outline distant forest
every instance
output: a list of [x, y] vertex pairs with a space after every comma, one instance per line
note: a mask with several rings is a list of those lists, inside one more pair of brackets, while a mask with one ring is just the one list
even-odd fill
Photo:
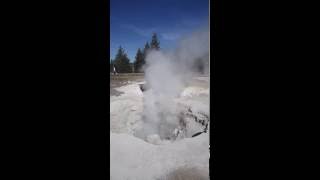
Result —
[[[110, 72], [112, 73], [115, 67], [117, 73], [142, 73], [144, 72], [143, 68], [146, 62], [145, 60], [147, 53], [151, 50], [160, 50], [160, 43], [157, 37], [157, 33], [153, 33], [151, 39], [150, 43], [146, 42], [143, 49], [138, 48], [137, 53], [136, 51], [135, 59], [133, 63], [130, 62], [130, 60], [125, 52], [124, 48], [120, 46], [119, 47], [115, 56], [115, 58], [110, 60]], [[194, 71], [204, 73], [208, 73], [209, 61], [209, 54], [207, 54], [207, 55], [203, 57], [196, 60], [194, 66]]]

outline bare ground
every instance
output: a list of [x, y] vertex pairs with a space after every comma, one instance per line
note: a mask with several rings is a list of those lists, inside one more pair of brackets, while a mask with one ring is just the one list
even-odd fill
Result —
[[118, 96], [122, 94], [122, 92], [117, 91], [115, 88], [129, 84], [133, 81], [143, 81], [144, 79], [144, 74], [142, 73], [129, 73], [125, 74], [119, 74], [115, 75], [111, 74], [110, 77], [110, 95], [113, 96]]

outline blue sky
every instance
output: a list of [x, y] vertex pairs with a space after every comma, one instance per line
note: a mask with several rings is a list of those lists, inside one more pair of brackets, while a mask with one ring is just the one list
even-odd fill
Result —
[[209, 17], [209, 0], [110, 0], [110, 55], [113, 60], [120, 45], [124, 48], [131, 61], [133, 61], [138, 48], [142, 49], [147, 41], [150, 43], [151, 37], [153, 32], [157, 33], [161, 49], [165, 50], [174, 48], [178, 39], [184, 35], [189, 33], [197, 29], [208, 25]]

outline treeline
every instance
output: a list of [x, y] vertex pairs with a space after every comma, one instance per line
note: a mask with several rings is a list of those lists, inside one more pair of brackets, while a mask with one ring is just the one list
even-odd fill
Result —
[[160, 43], [157, 37], [157, 33], [153, 33], [150, 44], [147, 41], [142, 51], [139, 47], [138, 49], [133, 63], [130, 62], [130, 60], [125, 52], [125, 50], [120, 46], [114, 59], [111, 59], [110, 64], [110, 72], [113, 72], [115, 66], [115, 68], [117, 73], [143, 73], [144, 71], [144, 66], [146, 63], [146, 59], [147, 53], [151, 50], [159, 50], [160, 48]]

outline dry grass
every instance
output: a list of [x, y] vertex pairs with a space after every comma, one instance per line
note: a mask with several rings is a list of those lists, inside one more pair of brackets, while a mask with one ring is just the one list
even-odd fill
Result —
[[142, 81], [144, 80], [144, 76], [142, 75], [137, 75], [139, 74], [134, 75], [126, 74], [122, 74], [120, 75], [111, 75], [110, 78], [110, 82], [111, 84], [128, 83], [128, 81]]

